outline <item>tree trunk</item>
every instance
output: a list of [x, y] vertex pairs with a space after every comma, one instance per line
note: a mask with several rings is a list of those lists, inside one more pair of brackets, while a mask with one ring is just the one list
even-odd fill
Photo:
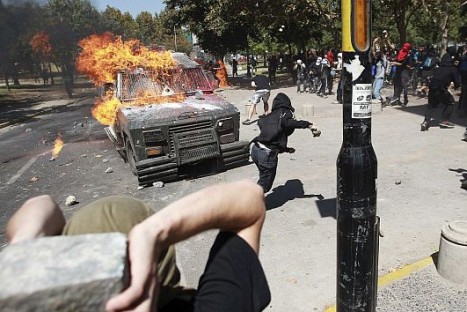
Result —
[[54, 76], [52, 72], [51, 63], [49, 62], [48, 64], [50, 77], [51, 79], [51, 85], [54, 85], [55, 84], [54, 80]]
[[63, 71], [63, 78], [65, 90], [69, 98], [73, 98], [73, 82], [74, 78], [73, 77], [73, 73], [67, 70], [65, 71]]
[[6, 72], [4, 72], [4, 75], [5, 83], [7, 91], [11, 92], [9, 91], [11, 91], [9, 83], [8, 76]]
[[450, 1], [446, 1], [445, 4], [445, 16], [440, 26], [442, 35], [441, 42], [441, 47], [440, 56], [444, 55], [447, 51], [448, 43], [449, 23], [450, 15]]

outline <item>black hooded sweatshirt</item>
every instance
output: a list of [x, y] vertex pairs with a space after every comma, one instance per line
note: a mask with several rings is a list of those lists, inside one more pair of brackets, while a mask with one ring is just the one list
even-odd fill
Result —
[[[258, 125], [260, 129], [260, 134], [252, 142], [260, 142], [272, 150], [278, 151], [280, 153], [287, 151], [287, 144], [288, 138], [297, 128], [304, 129], [313, 124], [307, 121], [296, 120], [293, 113], [295, 110], [292, 106], [290, 99], [285, 93], [280, 93], [273, 99], [272, 109], [270, 114], [258, 120]], [[277, 133], [277, 127], [279, 122], [280, 124], [280, 129], [278, 135], [272, 135], [272, 133]]]
[[445, 91], [449, 89], [448, 88], [451, 82], [453, 82], [456, 89], [460, 86], [460, 75], [458, 70], [453, 63], [453, 62], [449, 53], [445, 53], [442, 57], [438, 68], [433, 69], [433, 75], [429, 86], [430, 90], [441, 90]]

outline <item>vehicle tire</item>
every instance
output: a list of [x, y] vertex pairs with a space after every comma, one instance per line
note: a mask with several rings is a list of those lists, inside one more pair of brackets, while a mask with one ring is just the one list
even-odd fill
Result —
[[130, 168], [130, 169], [134, 175], [137, 175], [137, 172], [136, 163], [133, 150], [129, 141], [127, 139], [125, 147], [126, 155], [127, 162]]

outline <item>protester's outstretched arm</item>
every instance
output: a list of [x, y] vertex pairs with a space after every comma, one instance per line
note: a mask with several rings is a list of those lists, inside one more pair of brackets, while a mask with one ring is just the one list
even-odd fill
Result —
[[51, 196], [47, 195], [42, 195], [40, 196], [34, 197], [26, 201], [10, 219], [8, 222], [6, 232], [8, 241], [12, 244], [22, 241], [50, 235], [57, 235], [61, 233], [65, 224], [65, 219], [61, 210]]
[[129, 288], [109, 301], [106, 307], [108, 311], [116, 311], [134, 309], [145, 311], [153, 308], [157, 302], [152, 297], [157, 298], [155, 280], [155, 268], [157, 264], [155, 260], [159, 251], [166, 247], [209, 229], [218, 229], [236, 232], [242, 238], [258, 253], [259, 247], [259, 237], [265, 214], [264, 196], [262, 188], [251, 181], [246, 180], [227, 184], [214, 185], [180, 199], [144, 221], [133, 228], [129, 235], [129, 248], [131, 272], [131, 283]]

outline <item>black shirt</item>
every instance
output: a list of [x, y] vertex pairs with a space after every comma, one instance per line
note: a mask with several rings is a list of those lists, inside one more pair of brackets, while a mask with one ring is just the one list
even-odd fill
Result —
[[265, 90], [263, 89], [271, 90], [268, 77], [267, 77], [264, 75], [258, 75], [253, 78], [253, 80], [256, 85], [256, 89], [254, 90]]

